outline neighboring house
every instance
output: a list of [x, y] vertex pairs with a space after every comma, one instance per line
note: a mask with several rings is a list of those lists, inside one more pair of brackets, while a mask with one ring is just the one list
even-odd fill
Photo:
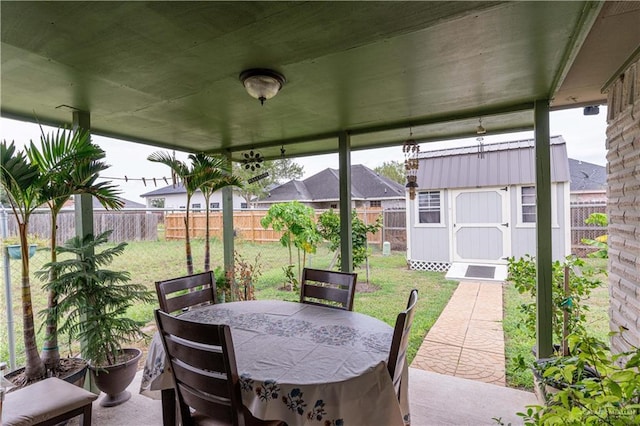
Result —
[[[144, 204], [129, 200], [128, 199], [120, 198], [124, 203], [123, 209], [143, 209], [147, 207]], [[102, 211], [106, 210], [98, 200], [94, 197], [92, 197], [92, 204], [94, 211]], [[65, 210], [74, 208], [74, 197], [72, 197], [63, 205]]]
[[[417, 181], [418, 185], [414, 201], [407, 198], [407, 259], [410, 269], [448, 271], [447, 278], [506, 279], [506, 259], [511, 256], [536, 255], [536, 208], [534, 139], [484, 145], [483, 153], [479, 153], [478, 147], [466, 147], [420, 153]], [[570, 253], [571, 245], [570, 232], [569, 169], [565, 142], [561, 136], [551, 137], [552, 247], [554, 260], [563, 258]]]
[[[145, 200], [148, 208], [154, 207], [182, 209], [186, 209], [187, 196], [186, 191], [180, 183], [173, 185], [169, 185], [141, 195]], [[204, 195], [198, 190], [192, 195], [190, 209], [195, 210], [206, 210]], [[212, 193], [209, 202], [211, 210], [218, 210], [222, 208], [222, 190]], [[246, 204], [243, 199], [234, 193], [233, 196], [233, 208], [234, 210], [247, 208]]]
[[571, 182], [570, 189], [572, 203], [601, 203], [607, 200], [606, 190], [607, 180], [606, 167], [569, 158], [569, 165]]
[[[303, 180], [292, 180], [271, 189], [266, 197], [256, 201], [256, 205], [261, 208], [266, 208], [273, 204], [292, 201], [296, 200], [304, 204], [317, 209], [339, 208], [339, 170], [328, 168]], [[405, 190], [404, 186], [383, 176], [379, 175], [364, 165], [351, 165], [351, 199], [353, 208], [379, 208], [388, 209], [404, 207]]]

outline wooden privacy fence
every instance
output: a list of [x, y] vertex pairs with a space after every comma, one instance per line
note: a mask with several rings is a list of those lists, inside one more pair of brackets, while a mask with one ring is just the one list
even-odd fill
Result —
[[[141, 241], [154, 241], [158, 239], [158, 221], [162, 214], [142, 211], [122, 211], [94, 211], [94, 230], [97, 235], [108, 230], [113, 230], [109, 242]], [[50, 239], [51, 221], [51, 214], [47, 211], [37, 211], [30, 217], [28, 233], [42, 239], [46, 240]], [[75, 237], [75, 215], [73, 211], [62, 211], [58, 216], [57, 245], [62, 244], [69, 239]], [[8, 212], [8, 236], [18, 236], [17, 225], [14, 215]]]
[[585, 224], [585, 220], [593, 213], [606, 213], [606, 202], [601, 203], [571, 203], [570, 207], [571, 215], [571, 230], [572, 252], [575, 256], [583, 257], [596, 249], [583, 243], [581, 239], [592, 239], [607, 234], [607, 229], [594, 224]]
[[[243, 210], [234, 212], [233, 223], [236, 236], [247, 241], [260, 242], [278, 242], [282, 234], [270, 228], [264, 229], [260, 222], [267, 215], [267, 210]], [[375, 234], [368, 234], [368, 244], [382, 246], [383, 241], [389, 241], [385, 238], [394, 238], [396, 249], [404, 249], [406, 245], [406, 234], [404, 228], [404, 211], [400, 210], [394, 213], [402, 212], [402, 221], [393, 216], [394, 220], [393, 225], [387, 229], [384, 223], [382, 229]], [[184, 212], [166, 213], [165, 218], [165, 239], [185, 239]], [[190, 222], [189, 233], [191, 238], [204, 238], [206, 226], [206, 213], [202, 212], [190, 213]], [[222, 238], [222, 212], [217, 211], [209, 213], [209, 223], [211, 236]], [[373, 224], [381, 214], [386, 218], [387, 211], [380, 209], [371, 209], [369, 210], [357, 210], [357, 216], [367, 224]], [[315, 210], [315, 221], [325, 210]]]

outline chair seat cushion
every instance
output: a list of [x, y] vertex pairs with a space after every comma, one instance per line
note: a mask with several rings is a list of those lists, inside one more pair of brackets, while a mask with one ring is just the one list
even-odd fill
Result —
[[99, 396], [86, 390], [57, 378], [49, 378], [12, 392], [6, 394], [2, 412], [2, 424], [6, 426], [29, 425], [37, 424], [92, 403]]

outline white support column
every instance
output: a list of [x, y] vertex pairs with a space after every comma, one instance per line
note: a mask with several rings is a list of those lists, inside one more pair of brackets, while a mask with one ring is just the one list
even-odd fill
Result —
[[340, 242], [341, 258], [341, 270], [344, 272], [352, 272], [353, 257], [352, 248], [352, 228], [351, 217], [352, 213], [351, 202], [351, 172], [350, 149], [350, 137], [348, 133], [344, 132], [339, 135], [339, 173], [340, 195], [340, 232], [341, 238]]
[[549, 358], [553, 353], [552, 330], [552, 251], [551, 190], [550, 155], [549, 100], [535, 101], [534, 111], [535, 133], [536, 197], [536, 232], [537, 250], [536, 254], [537, 268], [536, 282], [537, 286], [537, 307], [536, 330], [537, 358]]

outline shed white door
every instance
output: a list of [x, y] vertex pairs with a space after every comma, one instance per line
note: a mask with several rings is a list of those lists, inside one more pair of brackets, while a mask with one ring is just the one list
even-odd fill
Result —
[[508, 192], [507, 188], [485, 188], [474, 190], [452, 191], [452, 245], [454, 262], [490, 263], [499, 264], [507, 263], [504, 258], [510, 255], [510, 228], [508, 208], [509, 208]]

